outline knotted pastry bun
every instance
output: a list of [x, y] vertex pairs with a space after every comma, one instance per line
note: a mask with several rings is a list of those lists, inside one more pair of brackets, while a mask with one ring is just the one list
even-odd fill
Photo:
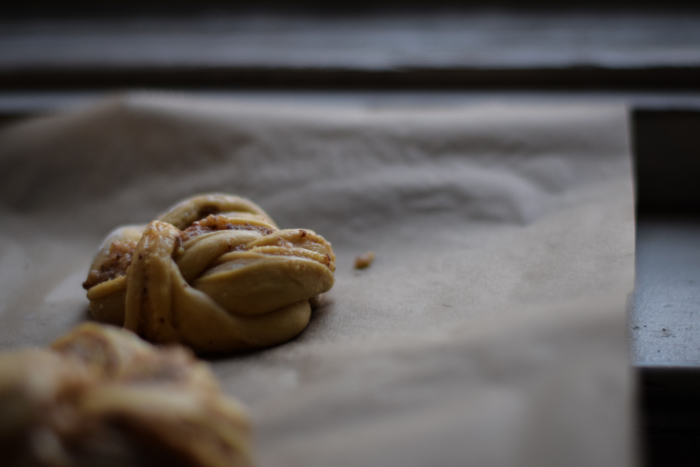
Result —
[[308, 324], [311, 312], [310, 299], [330, 289], [334, 283], [335, 257], [329, 241], [309, 230], [297, 229], [279, 230], [273, 220], [253, 202], [235, 196], [213, 194], [195, 197], [181, 202], [146, 226], [129, 226], [118, 228], [106, 238], [94, 259], [84, 286], [87, 290], [91, 314], [99, 321], [120, 325], [155, 343], [179, 342], [199, 352], [226, 352], [264, 347], [282, 343], [298, 335]]
[[33, 349], [0, 355], [0, 448], [3, 454], [2, 466], [95, 467], [166, 465], [184, 467], [247, 467], [252, 465], [252, 451], [249, 421], [243, 407], [223, 395], [209, 367], [194, 358], [189, 350], [179, 346], [157, 348], [143, 341], [129, 331], [88, 322], [53, 344], [50, 349]]

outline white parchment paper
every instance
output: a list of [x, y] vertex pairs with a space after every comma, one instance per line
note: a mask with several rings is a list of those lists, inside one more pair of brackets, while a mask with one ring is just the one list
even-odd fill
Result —
[[[272, 349], [218, 358], [211, 362], [226, 391], [249, 405], [255, 428], [259, 466], [624, 466], [633, 463], [632, 383], [625, 338], [626, 301], [633, 284], [634, 248], [633, 195], [627, 113], [624, 107], [599, 105], [486, 105], [422, 108], [343, 104], [318, 106], [287, 103], [219, 101], [174, 95], [134, 94], [107, 100], [87, 110], [18, 123], [0, 131], [0, 348], [5, 349], [45, 345], [87, 318], [87, 300], [81, 287], [91, 258], [103, 236], [116, 225], [148, 221], [177, 200], [197, 193], [219, 191], [250, 197], [270, 213], [282, 228], [311, 228], [331, 241], [338, 256], [336, 282], [304, 333], [294, 341]], [[368, 270], [353, 271], [354, 256], [371, 250], [377, 256]]]

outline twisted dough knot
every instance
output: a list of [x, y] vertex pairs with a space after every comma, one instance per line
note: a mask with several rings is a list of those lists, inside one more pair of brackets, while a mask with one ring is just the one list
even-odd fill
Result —
[[155, 343], [180, 342], [200, 352], [225, 352], [270, 346], [284, 342], [298, 335], [308, 324], [311, 312], [310, 299], [332, 287], [334, 281], [335, 257], [330, 243], [312, 231], [300, 229], [280, 230], [263, 210], [249, 200], [227, 195], [203, 195], [183, 201], [146, 226], [128, 226], [117, 229], [107, 237], [92, 263], [90, 274], [83, 285], [87, 289], [91, 313], [97, 320], [124, 326]]

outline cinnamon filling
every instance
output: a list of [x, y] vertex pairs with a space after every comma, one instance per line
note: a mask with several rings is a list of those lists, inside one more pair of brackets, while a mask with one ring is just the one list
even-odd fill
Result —
[[110, 247], [107, 258], [100, 266], [100, 268], [91, 270], [85, 282], [83, 283], [83, 287], [87, 290], [94, 286], [120, 276], [126, 275], [126, 271], [132, 261], [132, 256], [137, 244], [136, 240], [122, 240], [113, 242]]

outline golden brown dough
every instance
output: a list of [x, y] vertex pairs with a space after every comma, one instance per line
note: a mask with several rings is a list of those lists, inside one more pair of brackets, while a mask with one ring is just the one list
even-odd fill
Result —
[[0, 355], [0, 449], [3, 455], [1, 465], [16, 466], [88, 467], [168, 465], [186, 467], [242, 467], [252, 465], [248, 417], [240, 405], [224, 397], [208, 367], [195, 359], [189, 351], [181, 347], [154, 348], [129, 331], [88, 322], [54, 343], [50, 349], [34, 349]]
[[308, 324], [311, 313], [310, 299], [330, 289], [334, 283], [335, 257], [329, 241], [309, 230], [299, 229], [279, 230], [273, 220], [255, 204], [242, 198], [219, 194], [196, 196], [181, 202], [146, 226], [128, 226], [117, 229], [104, 241], [93, 262], [86, 283], [91, 313], [97, 320], [123, 326], [156, 343], [179, 342], [199, 352], [225, 352], [258, 348], [282, 343], [298, 335]]

